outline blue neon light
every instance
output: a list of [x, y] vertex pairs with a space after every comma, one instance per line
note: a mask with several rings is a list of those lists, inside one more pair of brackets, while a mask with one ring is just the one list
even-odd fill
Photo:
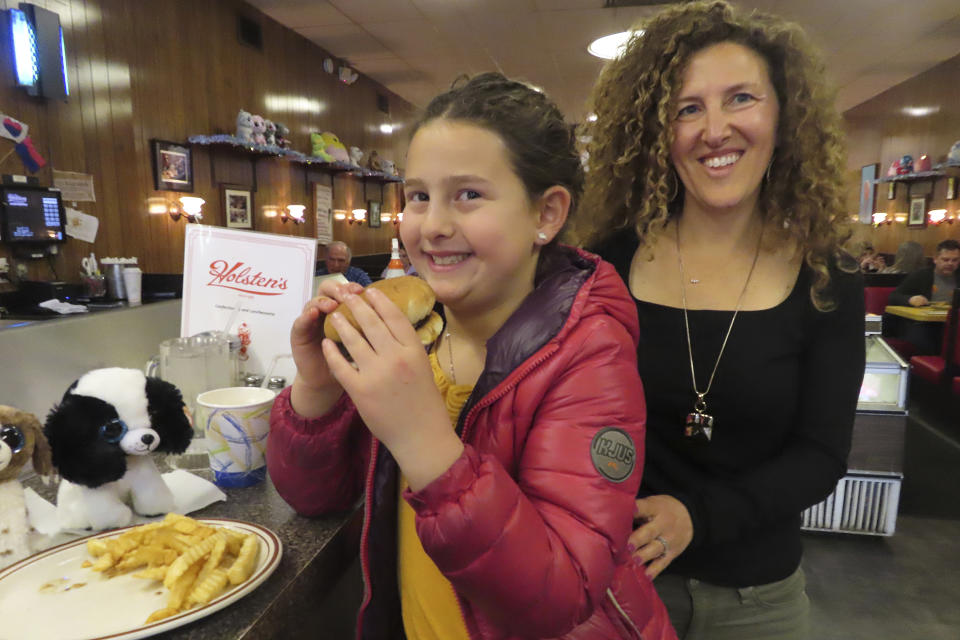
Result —
[[18, 85], [32, 87], [37, 85], [39, 78], [38, 48], [35, 30], [23, 11], [16, 9], [9, 9], [10, 29], [14, 52], [16, 73]]
[[61, 61], [63, 74], [64, 88], [65, 94], [69, 97], [69, 86], [66, 57], [62, 26], [60, 29], [60, 43]]

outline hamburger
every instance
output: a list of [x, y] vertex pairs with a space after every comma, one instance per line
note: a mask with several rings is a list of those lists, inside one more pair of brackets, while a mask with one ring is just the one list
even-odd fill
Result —
[[[408, 275], [376, 281], [367, 287], [377, 289], [397, 305], [414, 327], [422, 344], [430, 345], [438, 338], [443, 328], [443, 321], [439, 314], [434, 311], [435, 295], [430, 286], [421, 278], [416, 276]], [[334, 341], [347, 358], [352, 360], [342, 343], [342, 339], [334, 327], [328, 314], [325, 319], [323, 327], [324, 335]], [[358, 331], [362, 332], [350, 309], [343, 305], [338, 310], [347, 321]]]

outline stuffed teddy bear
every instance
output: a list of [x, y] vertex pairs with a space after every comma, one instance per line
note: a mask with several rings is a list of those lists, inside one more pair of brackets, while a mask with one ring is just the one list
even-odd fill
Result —
[[253, 132], [252, 137], [254, 144], [266, 145], [265, 130], [266, 130], [264, 118], [259, 115], [253, 115], [251, 119]]
[[245, 142], [253, 142], [253, 115], [242, 109], [238, 113], [236, 123], [236, 137]]
[[9, 406], [0, 405], [0, 569], [24, 558], [32, 553], [29, 540], [29, 528], [23, 488], [18, 479], [19, 474], [28, 461], [32, 461], [33, 470], [40, 476], [50, 476], [53, 472], [50, 448], [42, 430], [42, 426], [36, 416]]
[[320, 134], [323, 146], [323, 150], [327, 156], [331, 157], [333, 161], [343, 162], [349, 164], [350, 160], [349, 154], [345, 146], [334, 133], [327, 131]]
[[264, 121], [265, 127], [265, 139], [267, 145], [276, 145], [276, 133], [277, 129], [275, 123], [269, 120], [265, 119]]
[[398, 171], [394, 162], [390, 160], [385, 159], [381, 159], [381, 170], [385, 173], [396, 176], [398, 175]]
[[184, 453], [193, 438], [193, 427], [179, 390], [172, 384], [157, 378], [148, 378], [138, 369], [106, 368], [91, 371], [83, 375], [68, 388], [59, 404], [52, 409], [46, 420], [44, 431], [50, 446], [53, 463], [62, 478], [57, 495], [57, 514], [62, 529], [92, 528], [96, 530], [126, 526], [132, 518], [132, 511], [145, 516], [159, 515], [175, 510], [174, 496], [164, 481], [152, 458], [151, 453]]
[[281, 123], [275, 123], [277, 131], [276, 132], [276, 144], [282, 148], [286, 149], [290, 147], [290, 141], [288, 137], [290, 132], [288, 127]]
[[349, 150], [350, 163], [356, 166], [362, 167], [362, 162], [364, 155], [363, 151], [359, 148], [355, 146], [351, 146]]

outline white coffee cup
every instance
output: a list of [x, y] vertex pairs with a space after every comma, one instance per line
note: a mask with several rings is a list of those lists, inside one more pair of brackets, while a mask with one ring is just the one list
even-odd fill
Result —
[[231, 488], [250, 486], [266, 479], [266, 462], [265, 455], [269, 430], [269, 419], [276, 391], [259, 387], [229, 387], [200, 393], [197, 397], [197, 411], [196, 426], [203, 429], [207, 443], [211, 468], [214, 474], [214, 481], [218, 486]]
[[129, 305], [133, 306], [141, 304], [141, 294], [142, 272], [140, 268], [136, 266], [126, 266], [123, 270], [124, 289], [126, 293], [126, 297]]

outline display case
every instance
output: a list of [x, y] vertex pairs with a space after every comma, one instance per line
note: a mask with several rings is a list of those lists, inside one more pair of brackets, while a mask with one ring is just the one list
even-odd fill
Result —
[[803, 529], [877, 535], [890, 535], [894, 533], [901, 484], [903, 479], [903, 452], [907, 412], [908, 366], [879, 335], [866, 335], [866, 365], [854, 422], [847, 476], [841, 479], [835, 491], [824, 501], [806, 510], [802, 516]]

